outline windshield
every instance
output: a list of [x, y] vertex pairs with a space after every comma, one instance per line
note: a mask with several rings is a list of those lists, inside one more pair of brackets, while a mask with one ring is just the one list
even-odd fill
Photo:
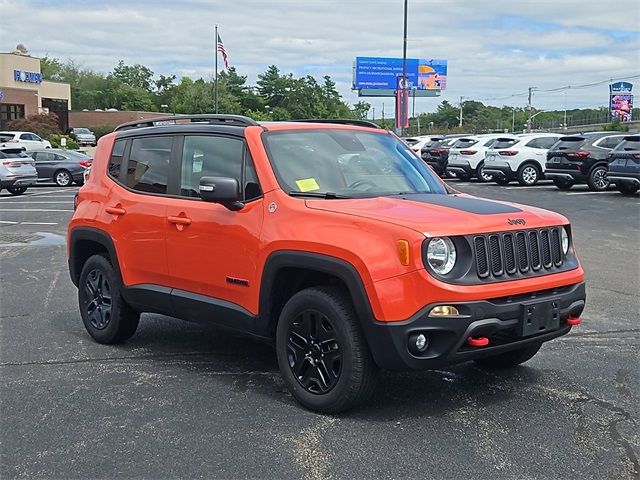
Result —
[[91, 134], [91, 132], [89, 129], [85, 128], [77, 128], [75, 129], [74, 129], [76, 134]]
[[322, 196], [328, 193], [343, 197], [368, 197], [386, 195], [414, 193], [428, 193], [447, 194], [444, 185], [431, 171], [406, 145], [395, 137], [386, 133], [377, 133], [340, 129], [320, 129], [264, 133], [265, 143], [269, 157], [281, 187], [288, 193], [306, 193], [312, 196]]

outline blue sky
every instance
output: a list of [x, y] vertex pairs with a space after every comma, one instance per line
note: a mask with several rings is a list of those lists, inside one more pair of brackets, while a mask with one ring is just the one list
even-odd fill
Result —
[[[139, 63], [149, 66], [157, 74], [198, 77], [212, 75], [215, 55], [213, 27], [217, 23], [232, 65], [251, 82], [272, 63], [295, 75], [332, 76], [345, 100], [352, 104], [359, 99], [351, 90], [352, 66], [355, 56], [402, 56], [402, 0], [318, 0], [312, 3], [299, 0], [245, 0], [119, 1], [40, 1], [0, 0], [3, 25], [23, 25], [19, 28], [1, 28], [0, 51], [10, 51], [18, 43], [24, 43], [33, 55], [72, 59], [85, 67], [108, 73], [121, 58], [128, 64]], [[451, 0], [447, 1], [409, 0], [408, 57], [445, 58], [449, 61], [448, 88], [439, 99], [418, 99], [416, 111], [432, 111], [443, 98], [457, 104], [461, 96], [498, 105], [525, 106], [526, 95], [513, 96], [532, 86], [540, 88], [534, 95], [534, 106], [541, 109], [564, 108], [565, 94], [540, 92], [563, 85], [575, 85], [640, 74], [640, 1], [620, 0], [614, 3], [578, 0], [492, 1]], [[606, 105], [608, 92], [607, 85], [585, 89], [572, 89], [566, 94], [568, 108]], [[383, 100], [367, 99], [380, 113]], [[393, 99], [384, 101], [387, 111], [392, 111]], [[640, 91], [640, 78], [633, 81]]]

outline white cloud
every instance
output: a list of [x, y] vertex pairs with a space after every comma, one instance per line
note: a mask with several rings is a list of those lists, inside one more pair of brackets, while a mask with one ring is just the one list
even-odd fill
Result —
[[[402, 56], [402, 2], [385, 0], [357, 1], [332, 0], [309, 2], [294, 0], [251, 0], [223, 1], [199, 0], [145, 2], [140, 0], [101, 2], [60, 1], [54, 2], [0, 0], [4, 25], [24, 25], [27, 17], [29, 29], [1, 29], [0, 50], [7, 51], [20, 42], [25, 43], [34, 55], [48, 54], [63, 59], [72, 58], [84, 67], [107, 72], [121, 59], [130, 64], [140, 63], [148, 66], [157, 73], [209, 77], [213, 70], [215, 48], [214, 24], [218, 24], [231, 63], [252, 82], [270, 63], [297, 75], [332, 76], [347, 101], [352, 103], [358, 100], [350, 90], [352, 63], [356, 55]], [[456, 103], [460, 96], [482, 99], [500, 97], [524, 91], [530, 86], [546, 88], [590, 82], [640, 73], [639, 3], [633, 0], [617, 1], [614, 8], [607, 4], [577, 0], [508, 1], [474, 2], [463, 0], [432, 2], [409, 0], [409, 31], [408, 56], [449, 59], [449, 89], [442, 96]], [[606, 85], [600, 89], [574, 90], [567, 95], [569, 107], [606, 104]], [[539, 93], [533, 98], [547, 107], [564, 105], [564, 95]], [[417, 110], [429, 110], [439, 103], [438, 99], [417, 100]], [[524, 96], [491, 102], [523, 105]], [[379, 111], [382, 101], [370, 99]], [[387, 99], [387, 110], [392, 109], [393, 99]]]

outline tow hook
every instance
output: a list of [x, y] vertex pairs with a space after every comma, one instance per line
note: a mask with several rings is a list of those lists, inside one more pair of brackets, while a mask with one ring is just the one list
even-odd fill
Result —
[[468, 337], [467, 340], [467, 344], [474, 347], [484, 347], [488, 345], [489, 345], [489, 339], [486, 337]]

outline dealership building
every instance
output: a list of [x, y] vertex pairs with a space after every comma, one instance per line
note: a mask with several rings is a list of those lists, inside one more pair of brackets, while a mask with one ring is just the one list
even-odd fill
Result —
[[0, 53], [0, 129], [5, 128], [5, 124], [11, 120], [40, 113], [53, 113], [58, 116], [61, 131], [66, 131], [69, 125], [69, 111], [71, 107], [71, 93], [70, 84], [45, 80], [41, 72], [40, 59], [29, 55], [24, 51], [17, 50], [11, 53]]

